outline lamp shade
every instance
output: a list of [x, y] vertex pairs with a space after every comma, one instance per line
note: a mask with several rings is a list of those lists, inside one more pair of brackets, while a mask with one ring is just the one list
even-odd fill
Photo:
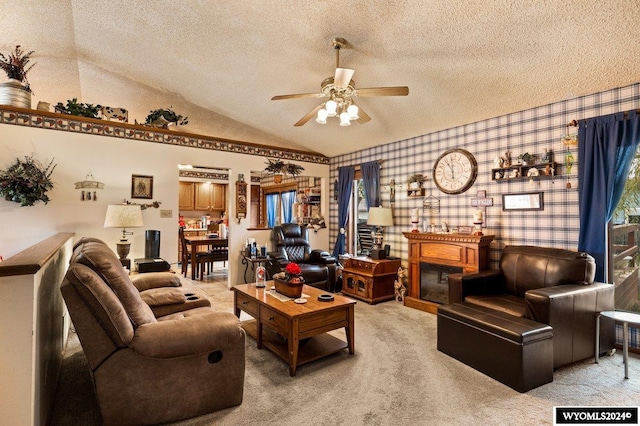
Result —
[[390, 208], [378, 207], [369, 208], [367, 224], [377, 226], [393, 226], [393, 221], [392, 212]]
[[124, 204], [120, 204], [116, 205], [108, 205], [107, 211], [104, 224], [105, 228], [110, 227], [125, 228], [138, 227], [142, 227], [143, 223], [140, 205]]

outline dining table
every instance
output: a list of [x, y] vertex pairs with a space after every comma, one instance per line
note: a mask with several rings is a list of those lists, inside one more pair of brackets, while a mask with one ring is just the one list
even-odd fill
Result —
[[213, 237], [207, 236], [185, 236], [186, 244], [190, 246], [191, 260], [191, 279], [194, 280], [196, 279], [196, 269], [193, 265], [197, 265], [197, 255], [199, 247], [205, 246], [209, 249], [218, 248], [222, 247], [227, 248], [228, 246], [228, 238]]

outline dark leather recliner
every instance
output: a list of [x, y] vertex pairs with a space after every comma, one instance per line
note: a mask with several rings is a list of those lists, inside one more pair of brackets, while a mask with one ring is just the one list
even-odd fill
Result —
[[295, 262], [301, 267], [302, 275], [305, 280], [305, 284], [325, 290], [335, 292], [337, 260], [327, 252], [322, 250], [312, 250], [308, 237], [308, 229], [295, 223], [286, 223], [279, 226], [274, 227], [271, 236], [273, 251], [268, 254], [267, 269], [270, 276], [283, 271], [289, 262]]

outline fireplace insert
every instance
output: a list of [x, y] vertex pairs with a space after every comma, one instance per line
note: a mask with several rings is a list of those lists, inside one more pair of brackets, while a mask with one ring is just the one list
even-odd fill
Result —
[[454, 273], [459, 273], [464, 270], [460, 267], [451, 266], [424, 262], [420, 262], [420, 298], [434, 303], [445, 304], [449, 302], [448, 279], [448, 275]]

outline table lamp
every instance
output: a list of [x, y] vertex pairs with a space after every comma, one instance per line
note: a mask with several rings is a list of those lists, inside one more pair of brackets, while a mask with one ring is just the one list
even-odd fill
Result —
[[143, 223], [140, 205], [124, 204], [108, 205], [107, 211], [104, 224], [104, 228], [122, 228], [122, 237], [117, 245], [117, 253], [123, 266], [130, 267], [130, 261], [127, 257], [130, 251], [130, 243], [127, 239], [126, 235], [133, 235], [133, 232], [126, 231], [126, 228], [137, 227], [142, 227]]
[[383, 237], [383, 228], [386, 226], [393, 226], [393, 220], [391, 208], [376, 207], [369, 208], [367, 225], [372, 225], [376, 227], [375, 231], [372, 233], [373, 239], [373, 244], [370, 256], [374, 259], [385, 259], [386, 255], [385, 251], [382, 247]]

